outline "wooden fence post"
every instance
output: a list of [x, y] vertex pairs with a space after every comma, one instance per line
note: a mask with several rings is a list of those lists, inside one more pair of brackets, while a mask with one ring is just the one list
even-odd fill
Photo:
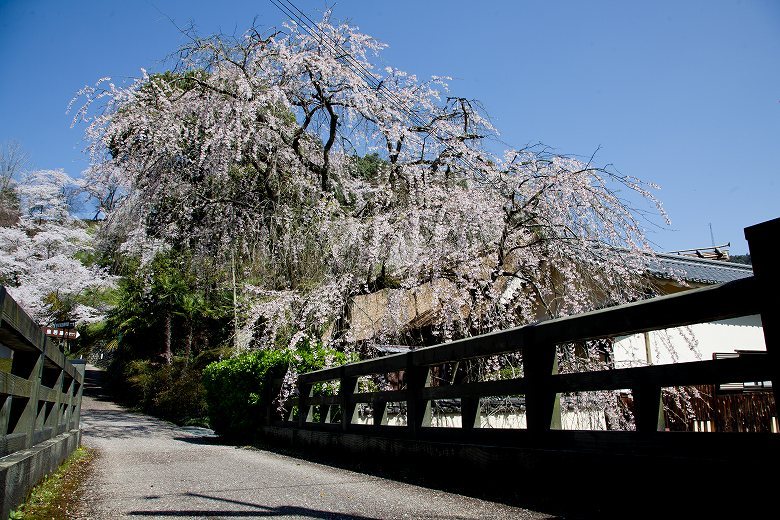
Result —
[[80, 376], [81, 382], [76, 382], [76, 390], [74, 396], [75, 403], [73, 423], [70, 429], [78, 429], [80, 425], [80, 419], [84, 385], [84, 379], [86, 366], [84, 362], [79, 363], [72, 363], [77, 372]]
[[426, 427], [431, 425], [431, 408], [430, 401], [422, 399], [421, 394], [423, 388], [430, 384], [430, 368], [426, 366], [419, 367], [414, 364], [413, 352], [406, 353], [407, 359], [404, 374], [408, 396], [407, 399], [407, 420], [410, 430], [414, 436], [418, 435], [422, 427]]
[[661, 387], [649, 381], [640, 381], [639, 385], [632, 389], [632, 395], [633, 395], [636, 430], [640, 432], [646, 432], [663, 431], [665, 428], [665, 421], [663, 413], [663, 409]]
[[372, 402], [372, 406], [373, 422], [374, 426], [388, 425], [387, 405], [387, 401], [383, 400], [376, 400]]
[[70, 377], [66, 377], [64, 383], [66, 387], [64, 391], [67, 397], [65, 403], [64, 412], [61, 418], [61, 422], [57, 430], [57, 434], [67, 432], [70, 428], [70, 424], [73, 418], [75, 403], [75, 391], [77, 383], [75, 379]]
[[311, 421], [313, 416], [309, 400], [313, 387], [312, 383], [302, 383], [299, 379], [298, 384], [299, 395], [298, 402], [298, 423], [299, 427], [304, 427], [307, 422]]
[[22, 433], [26, 435], [25, 447], [29, 447], [33, 445], [36, 423], [38, 419], [39, 412], [38, 407], [38, 397], [43, 369], [44, 363], [44, 356], [43, 352], [33, 353], [26, 353], [16, 352], [13, 361], [12, 373], [28, 380], [30, 384], [30, 397], [24, 400], [23, 408], [21, 404], [17, 407], [18, 418], [13, 429], [13, 433]]
[[344, 368], [341, 366], [340, 375], [339, 401], [341, 410], [341, 419], [342, 431], [348, 431], [353, 423], [357, 407], [351, 399], [357, 389], [358, 377], [346, 376]]
[[772, 378], [772, 385], [775, 402], [776, 410], [780, 410], [780, 305], [778, 301], [780, 297], [780, 218], [769, 221], [745, 228], [745, 237], [748, 241], [754, 274], [760, 287], [759, 304], [761, 311], [761, 318]]
[[526, 418], [528, 431], [538, 433], [561, 428], [560, 396], [551, 387], [551, 376], [558, 373], [558, 364], [555, 344], [536, 344], [532, 341], [524, 341], [522, 349], [524, 376], [527, 382], [526, 401]]
[[269, 426], [273, 424], [275, 415], [274, 410], [274, 401], [279, 394], [283, 383], [283, 377], [276, 377], [275, 373], [267, 377], [264, 387], [262, 401], [265, 405], [262, 411], [263, 413], [262, 425]]
[[461, 398], [461, 422], [463, 430], [472, 430], [480, 426], [481, 421], [480, 418], [480, 398], [476, 396], [465, 396]]
[[[0, 438], [10, 433], [8, 429], [11, 413], [13, 398], [11, 395], [5, 396], [0, 395]], [[4, 345], [0, 344], [0, 372], [7, 373], [11, 373], [12, 367], [13, 350]], [[0, 456], [4, 455], [1, 447], [0, 449]]]
[[[0, 396], [0, 437], [3, 437], [12, 432], [8, 432], [13, 400], [13, 396], [8, 396], [4, 397]], [[0, 456], [3, 456], [5, 454], [0, 451]]]
[[56, 393], [55, 403], [51, 404], [52, 408], [46, 420], [45, 425], [47, 427], [51, 427], [55, 436], [58, 434], [58, 426], [60, 423], [64, 412], [64, 408], [68, 403], [63, 401], [63, 394], [64, 390], [63, 385], [65, 371], [61, 368], [58, 372], [57, 378], [52, 387]]

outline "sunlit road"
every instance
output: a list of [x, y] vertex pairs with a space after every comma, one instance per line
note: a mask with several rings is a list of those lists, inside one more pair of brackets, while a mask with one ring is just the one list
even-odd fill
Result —
[[198, 428], [182, 428], [148, 416], [130, 413], [105, 398], [99, 385], [101, 373], [88, 365], [86, 391], [82, 410], [83, 444], [98, 449], [100, 453], [87, 486], [85, 517], [104, 519], [124, 517], [171, 518], [259, 518], [374, 519], [397, 518], [430, 519], [544, 518], [542, 514], [472, 498], [425, 488], [323, 465], [263, 450], [240, 448], [218, 444], [209, 430]]

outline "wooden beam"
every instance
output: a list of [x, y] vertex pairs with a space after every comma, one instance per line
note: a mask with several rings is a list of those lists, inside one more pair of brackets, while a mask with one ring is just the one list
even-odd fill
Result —
[[537, 433], [542, 433], [552, 429], [561, 429], [561, 415], [559, 394], [553, 389], [551, 376], [557, 374], [558, 368], [556, 348], [554, 344], [545, 344], [537, 343], [527, 345], [522, 349], [523, 357], [524, 376], [526, 384], [526, 417], [528, 430]]
[[776, 406], [780, 409], [780, 309], [777, 302], [780, 297], [780, 274], [778, 262], [780, 258], [780, 218], [745, 228], [745, 237], [748, 243], [755, 276], [759, 285], [762, 289], [754, 299], [759, 308], [768, 356], [768, 362], [770, 374], [769, 378], [772, 382]]

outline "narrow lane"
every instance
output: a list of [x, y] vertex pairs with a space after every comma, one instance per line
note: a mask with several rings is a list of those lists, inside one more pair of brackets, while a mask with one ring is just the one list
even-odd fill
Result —
[[83, 444], [100, 450], [91, 479], [87, 484], [85, 517], [100, 519], [135, 517], [156, 518], [300, 518], [365, 520], [370, 519], [477, 519], [494, 518], [539, 519], [548, 517], [540, 513], [389, 480], [319, 464], [263, 450], [240, 448], [217, 444], [210, 430], [177, 426], [145, 415], [131, 413], [107, 399], [100, 386], [101, 372], [88, 365], [82, 413]]

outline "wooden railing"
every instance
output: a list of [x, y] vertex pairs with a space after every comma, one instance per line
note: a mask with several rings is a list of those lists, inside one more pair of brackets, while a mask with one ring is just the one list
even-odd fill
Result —
[[7, 292], [4, 286], [0, 289], [0, 457], [32, 446], [79, 427], [84, 368], [83, 364], [72, 364], [52, 341], [45, 337], [41, 329], [19, 306]]
[[[509, 439], [511, 444], [518, 444], [518, 439], [543, 439], [560, 427], [560, 393], [627, 389], [631, 390], [636, 431], [620, 433], [631, 436], [670, 436], [662, 432], [662, 388], [751, 381], [772, 381], [775, 403], [780, 393], [780, 343], [778, 333], [780, 282], [778, 243], [780, 239], [780, 218], [745, 229], [752, 256], [755, 276], [723, 284], [512, 329], [300, 375], [298, 381], [297, 416], [286, 422], [286, 426], [305, 429], [424, 438], [435, 431], [448, 430], [446, 438], [458, 442], [476, 438], [493, 442]], [[702, 323], [757, 314], [761, 315], [768, 354], [706, 361], [562, 374], [557, 373], [556, 349], [558, 345]], [[444, 386], [430, 386], [431, 367], [445, 363], [520, 352], [523, 366], [522, 377], [495, 381], [482, 381]], [[479, 413], [480, 397], [525, 395], [526, 432], [480, 428]], [[460, 399], [461, 428], [431, 428], [431, 400]], [[400, 390], [360, 392], [357, 384], [360, 377], [390, 373], [401, 374], [403, 384]], [[405, 426], [388, 427], [385, 412], [388, 403], [404, 402], [408, 418]], [[356, 415], [359, 403], [366, 403], [372, 407], [373, 424], [357, 424]], [[339, 381], [338, 395], [313, 395], [316, 384]], [[328, 424], [327, 411], [337, 407], [341, 422]], [[313, 406], [319, 406], [320, 418], [314, 422]]]

